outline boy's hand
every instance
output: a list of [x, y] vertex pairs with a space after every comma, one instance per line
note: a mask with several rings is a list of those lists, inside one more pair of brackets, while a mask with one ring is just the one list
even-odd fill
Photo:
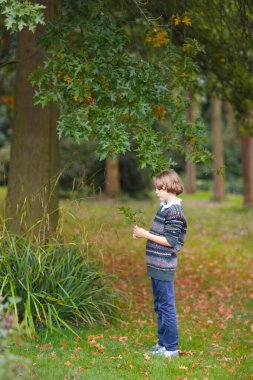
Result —
[[135, 224], [133, 231], [133, 238], [146, 238], [147, 236], [148, 231], [143, 228], [139, 227], [136, 225]]

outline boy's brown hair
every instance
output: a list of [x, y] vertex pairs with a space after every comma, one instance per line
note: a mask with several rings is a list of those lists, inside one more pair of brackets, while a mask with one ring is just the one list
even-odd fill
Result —
[[184, 189], [183, 185], [179, 176], [174, 170], [165, 170], [155, 175], [154, 180], [153, 180], [155, 188], [159, 190], [163, 189], [170, 193], [172, 193], [178, 195], [182, 193], [183, 193]]

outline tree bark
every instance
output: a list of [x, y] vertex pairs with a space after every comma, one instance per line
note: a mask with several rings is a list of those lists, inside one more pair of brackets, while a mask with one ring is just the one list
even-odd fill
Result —
[[105, 191], [106, 195], [113, 197], [119, 195], [121, 191], [120, 185], [119, 164], [119, 159], [117, 155], [116, 158], [112, 159], [113, 158], [109, 157], [106, 159], [106, 176]]
[[[186, 161], [186, 189], [187, 193], [195, 193], [196, 191], [196, 164]], [[194, 123], [195, 120], [197, 116], [197, 103], [193, 96], [191, 96], [191, 102], [190, 106], [188, 110], [187, 117], [188, 122], [193, 123]], [[189, 151], [192, 149], [191, 145], [187, 145], [186, 150]]]
[[[58, 196], [57, 185], [58, 163], [58, 141], [56, 129], [57, 109], [51, 104], [44, 109], [40, 106], [34, 106], [33, 101], [34, 92], [28, 78], [31, 73], [45, 58], [45, 50], [37, 43], [44, 31], [45, 27], [38, 26], [34, 34], [26, 28], [18, 34], [17, 45], [17, 65], [15, 99], [15, 118], [13, 126], [12, 135], [10, 166], [6, 204], [7, 227], [11, 232], [18, 233], [33, 231], [37, 235], [41, 233], [46, 234], [50, 233], [55, 229], [58, 219]], [[40, 0], [40, 4], [46, 5], [45, 14], [46, 21], [54, 17], [56, 3], [49, 0]]]
[[235, 118], [232, 104], [228, 102], [226, 102], [224, 103], [226, 119], [229, 136], [230, 141], [236, 142], [238, 141], [238, 137], [236, 133], [235, 122]]
[[221, 100], [215, 97], [211, 97], [211, 118], [212, 138], [213, 142], [214, 164], [214, 177], [213, 196], [215, 200], [220, 201], [224, 199], [225, 195], [225, 182], [223, 170], [224, 166], [223, 138], [222, 135], [222, 104]]
[[244, 200], [243, 202], [245, 207], [253, 207], [253, 138], [250, 136], [243, 135], [242, 138], [242, 158], [243, 172], [244, 196]]

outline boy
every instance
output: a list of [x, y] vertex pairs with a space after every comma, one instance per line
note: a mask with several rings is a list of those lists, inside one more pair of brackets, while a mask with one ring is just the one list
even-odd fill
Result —
[[174, 292], [174, 277], [177, 265], [177, 252], [183, 247], [186, 235], [187, 225], [181, 204], [181, 199], [176, 196], [183, 192], [183, 185], [177, 173], [173, 170], [163, 171], [154, 177], [155, 192], [161, 201], [161, 206], [156, 215], [150, 230], [150, 232], [135, 225], [133, 232], [133, 238], [143, 238], [147, 239], [146, 252], [147, 274], [151, 277], [154, 300], [154, 309], [157, 314], [158, 332], [158, 344], [152, 347], [152, 354], [167, 357], [179, 355], [178, 347], [178, 331]]

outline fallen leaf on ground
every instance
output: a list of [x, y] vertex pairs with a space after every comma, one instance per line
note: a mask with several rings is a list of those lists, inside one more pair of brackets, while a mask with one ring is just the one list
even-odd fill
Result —
[[143, 355], [145, 360], [148, 361], [152, 360], [151, 359], [151, 355], [150, 357], [147, 353], [143, 353], [145, 354]]
[[118, 360], [117, 359], [121, 360], [124, 358], [120, 355], [117, 357], [112, 357], [114, 356], [110, 357], [110, 358], [114, 360]]
[[120, 343], [124, 344], [125, 342], [126, 344], [126, 340], [129, 338], [126, 336], [120, 336], [118, 339]]
[[45, 350], [52, 349], [53, 348], [52, 343], [49, 343], [44, 345], [40, 348], [44, 351]]
[[187, 355], [192, 356], [193, 354], [193, 352], [191, 351], [180, 351], [179, 354], [179, 356], [189, 356]]
[[82, 350], [82, 348], [78, 346], [78, 347], [75, 348], [74, 351], [76, 353]]

